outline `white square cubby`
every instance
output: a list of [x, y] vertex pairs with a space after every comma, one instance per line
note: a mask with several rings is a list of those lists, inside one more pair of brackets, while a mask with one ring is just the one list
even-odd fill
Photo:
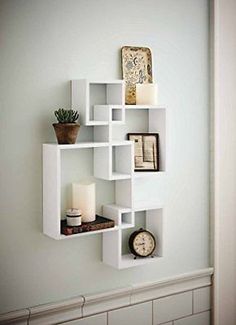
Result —
[[[131, 267], [132, 266], [145, 264], [149, 262], [152, 262], [159, 258], [163, 256], [163, 209], [159, 208], [154, 209], [146, 210], [138, 210], [140, 209], [134, 211], [134, 217], [135, 225], [133, 229], [126, 230], [122, 231], [122, 239], [121, 262], [121, 268]], [[129, 251], [128, 244], [129, 237], [133, 231], [141, 229], [139, 228], [145, 229], [149, 231], [154, 235], [156, 242], [156, 248], [152, 255], [148, 257], [144, 258], [138, 258], [140, 257], [135, 258]]]
[[132, 157], [133, 151], [133, 145], [131, 141], [124, 141], [117, 143], [112, 143], [107, 147], [100, 147], [94, 149], [94, 176], [100, 178], [108, 180], [115, 180], [130, 179], [132, 175], [133, 171], [133, 161]]
[[132, 211], [128, 212], [125, 212], [121, 213], [121, 228], [124, 229], [130, 228], [133, 227], [134, 219], [134, 215]]
[[105, 216], [115, 221], [115, 225], [119, 226], [120, 228], [125, 229], [134, 227], [134, 214], [131, 209], [132, 208], [128, 208], [122, 207], [114, 204], [112, 205], [104, 205], [103, 208], [103, 216]]
[[122, 179], [131, 178], [131, 176], [133, 172], [133, 146], [132, 142], [128, 141], [126, 142], [116, 143], [112, 143], [111, 150], [111, 159], [112, 175], [112, 179]]
[[88, 128], [93, 128], [93, 136], [94, 142], [106, 142], [106, 143], [110, 142], [110, 129], [109, 125], [97, 125], [95, 126], [91, 126]]
[[100, 147], [94, 148], [94, 176], [101, 179], [107, 180], [111, 180], [111, 174], [110, 169], [111, 171], [110, 161], [109, 156], [110, 158], [110, 150], [111, 152], [110, 146], [105, 146], [107, 147]]
[[124, 106], [120, 105], [95, 105], [94, 108], [94, 122], [95, 120], [97, 124], [102, 124], [103, 122], [103, 125], [108, 124], [124, 124], [125, 122], [125, 113]]
[[[118, 231], [112, 234], [107, 233], [103, 235], [103, 261], [107, 264], [122, 269], [142, 265], [156, 261], [163, 256], [163, 208], [159, 207], [131, 209], [130, 214], [123, 215], [123, 224], [122, 221], [122, 213], [115, 212], [116, 206], [109, 206], [102, 209], [108, 216], [115, 215], [119, 216], [121, 222], [116, 222], [119, 229]], [[151, 256], [144, 258], [134, 258], [134, 255], [130, 253], [128, 245], [129, 238], [132, 233], [141, 228], [146, 229], [154, 235], [156, 242], [156, 249]], [[128, 221], [132, 217], [133, 226], [127, 227], [124, 226], [124, 222]]]
[[[127, 133], [158, 133], [159, 135], [158, 139], [159, 155], [159, 172], [165, 172], [167, 168], [166, 138], [167, 129], [166, 120], [166, 109], [158, 106], [147, 106], [125, 105], [125, 125], [113, 125], [111, 130], [112, 134], [111, 137], [112, 141], [122, 141], [127, 140]], [[156, 171], [152, 172], [135, 172], [135, 176], [139, 177], [144, 176], [155, 175]]]
[[[117, 109], [124, 106], [124, 84], [123, 80], [103, 81], [91, 81], [84, 79], [80, 80], [71, 80], [71, 106], [75, 109], [79, 109], [82, 124], [87, 125], [105, 124], [109, 121], [108, 116], [104, 115], [100, 116], [100, 113], [97, 113], [97, 108], [95, 107], [99, 105], [104, 106], [117, 106]], [[117, 113], [113, 114], [114, 118], [117, 118]], [[122, 120], [124, 123], [124, 118], [122, 114]]]
[[[89, 233], [76, 234], [71, 236], [66, 236], [61, 233], [61, 220], [65, 218], [65, 211], [71, 207], [72, 183], [88, 180], [96, 183], [96, 211], [100, 216], [102, 213], [102, 205], [111, 203], [115, 201], [115, 182], [103, 181], [94, 177], [94, 168], [93, 164], [94, 150], [99, 149], [105, 151], [109, 149], [108, 144], [101, 143], [88, 142], [84, 143], [78, 143], [74, 145], [68, 145], [46, 144], [43, 145], [43, 229], [45, 234], [55, 239], [65, 239], [88, 235], [93, 233], [116, 230], [116, 227], [97, 231]], [[106, 192], [106, 197], [102, 194]]]
[[125, 122], [125, 111], [124, 106], [122, 107], [112, 107], [111, 116], [111, 120], [112, 124], [124, 124]]

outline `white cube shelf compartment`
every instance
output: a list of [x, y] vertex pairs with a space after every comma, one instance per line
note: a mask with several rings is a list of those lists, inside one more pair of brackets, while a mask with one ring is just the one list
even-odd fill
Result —
[[110, 126], [108, 125], [101, 125], [97, 124], [92, 126], [93, 130], [93, 136], [94, 142], [110, 142], [111, 140], [110, 133], [111, 135]]
[[131, 212], [125, 212], [121, 213], [121, 228], [124, 229], [133, 228], [134, 224], [134, 215], [133, 211], [129, 211]]
[[[104, 206], [103, 211], [104, 215], [109, 218], [113, 219], [118, 227], [117, 232], [110, 234], [109, 233], [103, 234], [103, 262], [109, 265], [119, 269], [129, 268], [131, 267], [143, 265], [147, 263], [151, 263], [156, 261], [163, 256], [163, 207], [158, 206], [150, 208], [133, 208], [127, 211], [122, 208], [118, 206], [113, 205], [111, 206]], [[141, 213], [139, 212], [143, 213], [145, 228], [151, 232], [155, 236], [156, 242], [156, 248], [152, 256], [145, 258], [134, 258], [134, 255], [125, 253], [123, 253], [122, 248], [122, 234], [125, 229], [132, 228], [136, 229], [135, 224], [136, 214]]]
[[[96, 150], [100, 149], [101, 151], [105, 150], [109, 150], [109, 143], [93, 142], [85, 142], [72, 145], [68, 145], [46, 144], [43, 145], [43, 233], [55, 239], [59, 239], [70, 238], [98, 232], [87, 233], [75, 235], [68, 237], [61, 234], [61, 171], [61, 161], [62, 151], [74, 150], [78, 150], [80, 151], [86, 149]], [[99, 232], [108, 231], [112, 231], [116, 228], [112, 228], [110, 229], [97, 231]]]
[[110, 146], [106, 147], [98, 147], [94, 149], [94, 176], [101, 179], [107, 180], [111, 180], [111, 171], [110, 160], [111, 152], [110, 154], [111, 148]]
[[[66, 239], [91, 235], [97, 233], [103, 233], [103, 262], [111, 266], [120, 269], [141, 265], [156, 261], [163, 255], [163, 219], [164, 209], [160, 199], [151, 204], [140, 200], [134, 189], [146, 191], [144, 186], [148, 186], [149, 179], [145, 180], [141, 187], [137, 185], [141, 182], [140, 178], [157, 176], [154, 181], [159, 182], [164, 180], [166, 168], [166, 145], [167, 122], [166, 109], [161, 106], [137, 105], [125, 105], [124, 86], [124, 80], [102, 81], [83, 80], [71, 80], [71, 100], [72, 108], [80, 111], [80, 123], [86, 128], [92, 130], [92, 142], [80, 142], [73, 145], [67, 145], [47, 144], [43, 145], [43, 230], [45, 234], [55, 239]], [[89, 148], [93, 151], [93, 167], [91, 164], [89, 172], [93, 171], [93, 177], [114, 182], [114, 203], [103, 205], [102, 215], [115, 221], [115, 227], [113, 228], [67, 236], [61, 235], [61, 151], [82, 149]], [[159, 150], [160, 172], [134, 172], [134, 143], [127, 140], [127, 133], [139, 133], [159, 133]], [[157, 247], [153, 258], [140, 258], [134, 259], [132, 255], [122, 250], [122, 238], [127, 231], [135, 230], [138, 225], [135, 221], [140, 213], [142, 213], [146, 229], [153, 233], [157, 241]], [[91, 133], [84, 133], [91, 138]]]
[[[159, 133], [159, 172], [165, 172], [167, 168], [166, 136], [167, 132], [167, 110], [162, 106], [129, 105], [125, 105], [125, 125], [117, 126], [113, 125], [111, 130], [112, 134], [111, 137], [112, 141], [122, 141], [127, 139], [127, 133]], [[142, 176], [143, 177], [148, 176], [148, 173], [143, 172], [138, 177]], [[138, 174], [138, 172], [134, 174]]]
[[134, 149], [132, 141], [122, 141], [124, 142], [116, 143], [112, 143], [111, 150], [112, 150], [111, 155], [112, 179], [114, 180], [131, 178], [131, 177], [133, 173], [134, 166], [133, 165], [133, 159]]
[[125, 110], [124, 105], [94, 105], [94, 121], [97, 123], [110, 124], [124, 124], [125, 122]]
[[[115, 198], [115, 202], [124, 206], [125, 207], [132, 207], [132, 201], [131, 172], [132, 164], [129, 159], [130, 167], [128, 164], [130, 174], [122, 174], [123, 167], [126, 172], [126, 165], [120, 167], [119, 173], [114, 172], [112, 175], [112, 145], [106, 142], [83, 142], [71, 145], [45, 144], [43, 146], [43, 232], [50, 237], [57, 239], [65, 239], [83, 236], [98, 233], [116, 230], [116, 227], [102, 230], [67, 236], [61, 234], [61, 172], [61, 165], [62, 151], [90, 149], [94, 151], [94, 177], [107, 180], [117, 180], [115, 183], [116, 193]], [[117, 147], [125, 148], [123, 149], [130, 153], [133, 147], [133, 143], [128, 141]], [[125, 208], [122, 213], [129, 213], [130, 209]], [[110, 174], [106, 173], [110, 170]], [[98, 171], [96, 170], [98, 166]]]
[[94, 176], [106, 180], [115, 180], [130, 179], [132, 175], [133, 171], [133, 144], [130, 140], [117, 143], [112, 143], [107, 147], [95, 148], [94, 153]]
[[115, 225], [122, 229], [135, 227], [134, 226], [134, 214], [131, 208], [127, 208], [116, 205], [112, 204], [114, 205], [104, 205], [103, 208], [103, 216], [104, 216], [111, 219], [115, 221]]
[[132, 178], [130, 179], [116, 180], [115, 182], [116, 204], [123, 207], [128, 208], [132, 208], [133, 206], [133, 180]]
[[[100, 105], [103, 106], [103, 105], [107, 106], [107, 111], [111, 110], [112, 106], [116, 110], [120, 109], [121, 111], [124, 106], [124, 80], [102, 81], [89, 81], [85, 79], [80, 80], [71, 80], [71, 105], [73, 109], [78, 109], [81, 114], [81, 123], [85, 125], [95, 125], [98, 123], [102, 123], [106, 124], [109, 120], [105, 113], [101, 119], [101, 114], [97, 112], [98, 108], [96, 106]], [[124, 122], [124, 109], [120, 120]], [[115, 113], [116, 119], [117, 117], [117, 113]], [[110, 116], [114, 116], [114, 113]]]
[[125, 110], [124, 106], [120, 107], [116, 106], [113, 106], [111, 112], [111, 120], [112, 124], [124, 124], [125, 122]]
[[163, 255], [163, 234], [164, 228], [163, 223], [164, 225], [163, 212], [163, 207], [157, 206], [156, 208], [153, 206], [146, 209], [145, 207], [134, 208], [134, 212], [135, 216], [138, 212], [142, 212], [146, 215], [144, 217], [145, 219], [146, 229], [151, 231], [155, 237], [156, 239], [156, 248], [153, 254], [156, 257], [162, 257]]

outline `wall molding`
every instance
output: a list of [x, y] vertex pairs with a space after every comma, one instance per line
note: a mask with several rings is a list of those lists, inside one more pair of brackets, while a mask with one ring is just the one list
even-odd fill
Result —
[[82, 317], [82, 307], [84, 303], [84, 299], [83, 296], [78, 296], [78, 297], [59, 302], [31, 307], [29, 308], [30, 314], [29, 318], [30, 320], [30, 324], [36, 325], [47, 324], [56, 324], [60, 322], [64, 322], [70, 320], [77, 319]]
[[182, 274], [177, 276], [171, 277], [166, 278], [159, 281], [135, 285], [133, 286], [133, 290], [131, 298], [131, 302], [132, 304], [163, 297], [175, 294], [182, 292], [196, 289], [202, 287], [211, 285], [212, 282], [211, 277], [213, 274], [213, 268], [206, 268], [208, 269], [203, 269], [196, 271], [191, 272]]
[[0, 314], [0, 324], [27, 324], [28, 318], [29, 320], [30, 313], [29, 309], [20, 309], [22, 310], [18, 310], [10, 312], [4, 314]]
[[207, 268], [175, 276], [170, 277], [157, 281], [139, 284], [135, 284], [115, 290], [100, 293], [81, 296], [59, 302], [52, 303], [31, 307], [24, 309], [3, 314], [0, 315], [0, 324], [23, 324], [30, 324], [37, 325], [41, 324], [48, 325], [56, 324], [87, 316], [96, 314], [142, 302], [167, 296], [211, 285], [212, 283], [213, 268]]
[[83, 316], [87, 316], [99, 313], [118, 308], [128, 306], [131, 304], [132, 286], [128, 286], [130, 287], [118, 289], [110, 291], [97, 294], [87, 295], [84, 296], [84, 303], [82, 312]]

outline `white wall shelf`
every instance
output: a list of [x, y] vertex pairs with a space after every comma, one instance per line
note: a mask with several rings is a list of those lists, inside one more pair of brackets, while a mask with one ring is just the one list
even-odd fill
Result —
[[155, 109], [153, 110], [160, 109], [166, 109], [165, 106], [161, 105], [125, 105], [125, 109], [128, 110], [126, 109], [131, 110], [129, 109], [134, 110], [150, 110]]
[[56, 239], [59, 239], [61, 240], [68, 239], [82, 237], [98, 234], [104, 233], [107, 232], [117, 231], [118, 229], [118, 228], [116, 225], [115, 227], [104, 229], [93, 231], [92, 231], [81, 233], [70, 235], [67, 236], [62, 234]]
[[154, 262], [157, 262], [160, 257], [157, 256], [153, 257], [142, 258], [134, 259], [134, 256], [131, 254], [126, 254], [122, 256], [120, 264], [120, 269], [128, 268], [133, 267], [140, 266]]
[[[55, 239], [61, 240], [103, 233], [103, 262], [113, 267], [120, 269], [141, 265], [157, 261], [163, 254], [163, 244], [164, 232], [163, 228], [164, 214], [164, 206], [160, 204], [134, 200], [134, 187], [136, 183], [135, 179], [143, 179], [145, 191], [145, 180], [154, 179], [158, 182], [159, 177], [165, 177], [166, 165], [166, 110], [163, 106], [135, 105], [125, 105], [124, 96], [124, 80], [103, 81], [71, 80], [71, 104], [73, 109], [78, 109], [80, 113], [80, 120], [83, 127], [91, 127], [94, 141], [86, 142], [81, 142], [71, 145], [43, 144], [43, 229], [45, 234]], [[79, 150], [79, 157], [84, 149], [91, 150], [93, 159], [93, 171], [91, 176], [102, 180], [114, 182], [115, 201], [103, 206], [102, 215], [115, 221], [115, 227], [106, 229], [67, 236], [61, 234], [61, 219], [63, 214], [61, 205], [62, 195], [61, 189], [62, 159], [62, 152], [66, 151], [63, 155], [70, 150]], [[135, 110], [138, 114], [142, 111], [146, 112], [147, 132], [159, 133], [160, 172], [134, 172], [134, 144], [125, 137], [128, 132], [139, 132], [138, 125], [136, 131], [128, 129]], [[126, 240], [124, 237], [126, 232], [136, 229], [140, 213], [142, 215], [146, 228], [152, 232], [157, 240], [157, 247], [153, 258], [132, 259], [134, 257], [122, 248]]]
[[102, 121], [96, 120], [90, 120], [87, 124], [87, 126], [98, 126], [109, 125], [109, 122], [107, 121], [100, 120]]
[[86, 148], [91, 148], [104, 147], [108, 147], [109, 145], [109, 143], [107, 142], [79, 142], [75, 144], [59, 144], [61, 145], [54, 143], [56, 144], [44, 144], [43, 146], [50, 148], [50, 147], [59, 150], [70, 150]]
[[153, 177], [157, 178], [164, 177], [166, 176], [166, 172], [161, 171], [149, 172], [141, 172], [137, 171], [139, 172], [134, 172], [134, 178], [146, 178]]

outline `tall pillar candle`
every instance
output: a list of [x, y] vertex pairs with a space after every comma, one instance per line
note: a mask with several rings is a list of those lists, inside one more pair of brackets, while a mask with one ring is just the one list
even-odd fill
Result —
[[72, 207], [78, 209], [82, 210], [82, 222], [91, 222], [95, 220], [96, 218], [96, 209], [95, 188], [95, 183], [92, 183], [85, 182], [81, 183], [73, 183], [72, 186]]
[[157, 105], [157, 95], [158, 93], [157, 88], [157, 84], [155, 83], [149, 83], [145, 84], [136, 84], [136, 104], [139, 105]]

